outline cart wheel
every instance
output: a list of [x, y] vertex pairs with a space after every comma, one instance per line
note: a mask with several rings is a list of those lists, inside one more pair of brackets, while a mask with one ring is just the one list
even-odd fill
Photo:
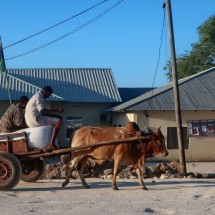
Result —
[[12, 154], [4, 152], [0, 152], [0, 190], [3, 191], [9, 190], [13, 188], [19, 183], [21, 176], [21, 165], [19, 160]]
[[40, 179], [43, 174], [45, 170], [45, 163], [44, 161], [37, 158], [38, 159], [27, 160], [23, 160], [21, 161], [22, 169], [22, 173], [21, 180], [25, 181], [26, 182], [35, 182]]

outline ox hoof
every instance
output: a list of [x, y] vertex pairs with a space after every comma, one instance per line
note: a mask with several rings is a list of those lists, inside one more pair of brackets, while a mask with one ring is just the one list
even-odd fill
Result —
[[112, 186], [112, 189], [114, 190], [118, 190], [120, 189], [116, 186]]
[[83, 187], [87, 189], [91, 188], [90, 185], [86, 185]]
[[142, 187], [142, 190], [148, 190], [148, 188], [146, 187]]
[[65, 187], [68, 183], [67, 182], [63, 182], [62, 185], [62, 187]]

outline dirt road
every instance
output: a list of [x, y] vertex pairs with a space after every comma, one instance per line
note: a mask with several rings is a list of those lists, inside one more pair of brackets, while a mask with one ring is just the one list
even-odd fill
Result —
[[118, 180], [119, 191], [113, 191], [111, 188], [111, 180], [91, 179], [87, 179], [92, 189], [83, 189], [79, 180], [72, 180], [68, 186], [63, 188], [61, 186], [62, 180], [42, 180], [35, 183], [30, 183], [20, 182], [16, 188], [11, 191], [4, 192], [0, 192], [0, 215], [12, 215], [35, 214], [46, 215], [51, 214], [98, 215], [116, 215], [157, 214], [190, 214], [198, 215], [215, 214], [215, 179], [177, 179], [155, 180], [155, 184], [151, 178], [144, 181], [149, 190], [145, 191], [141, 190], [136, 179], [132, 180]]

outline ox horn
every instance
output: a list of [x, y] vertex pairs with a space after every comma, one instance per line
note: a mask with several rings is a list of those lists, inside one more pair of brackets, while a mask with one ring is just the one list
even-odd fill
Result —
[[149, 133], [153, 133], [153, 130], [148, 127], [147, 126], [148, 132]]

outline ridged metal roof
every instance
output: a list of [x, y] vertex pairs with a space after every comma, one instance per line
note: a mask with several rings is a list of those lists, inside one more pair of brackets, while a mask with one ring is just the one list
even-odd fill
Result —
[[[34, 94], [40, 90], [41, 90], [41, 88], [32, 84], [26, 82], [15, 77], [9, 74], [4, 72], [0, 74], [0, 100], [9, 100], [10, 98], [11, 96], [11, 100], [18, 100], [20, 96], [25, 95], [29, 97], [29, 98]], [[52, 94], [51, 99], [53, 101], [63, 101], [65, 100], [61, 97], [55, 94]]]
[[[179, 87], [179, 93], [181, 110], [215, 110], [215, 67], [214, 67], [207, 70], [185, 78], [178, 81]], [[173, 90], [173, 83], [157, 88], [129, 101], [108, 109], [105, 111], [132, 111], [155, 110], [175, 110]]]
[[[31, 96], [40, 89], [49, 84], [53, 89], [55, 95], [50, 99], [59, 100], [63, 100], [69, 102], [93, 102], [104, 103], [121, 102], [121, 100], [111, 69], [69, 69], [71, 68], [66, 69], [58, 68], [60, 69], [52, 68], [43, 68], [39, 69], [8, 69], [7, 72], [10, 77], [10, 83], [15, 81], [19, 84], [14, 85], [10, 85], [10, 87], [17, 99], [18, 94], [26, 94]], [[0, 95], [0, 99], [3, 100], [8, 97], [7, 92], [5, 92], [5, 96]], [[5, 82], [4, 76], [0, 76], [1, 82]], [[5, 86], [3, 89], [2, 88], [2, 83], [0, 89], [0, 90], [6, 90]]]

